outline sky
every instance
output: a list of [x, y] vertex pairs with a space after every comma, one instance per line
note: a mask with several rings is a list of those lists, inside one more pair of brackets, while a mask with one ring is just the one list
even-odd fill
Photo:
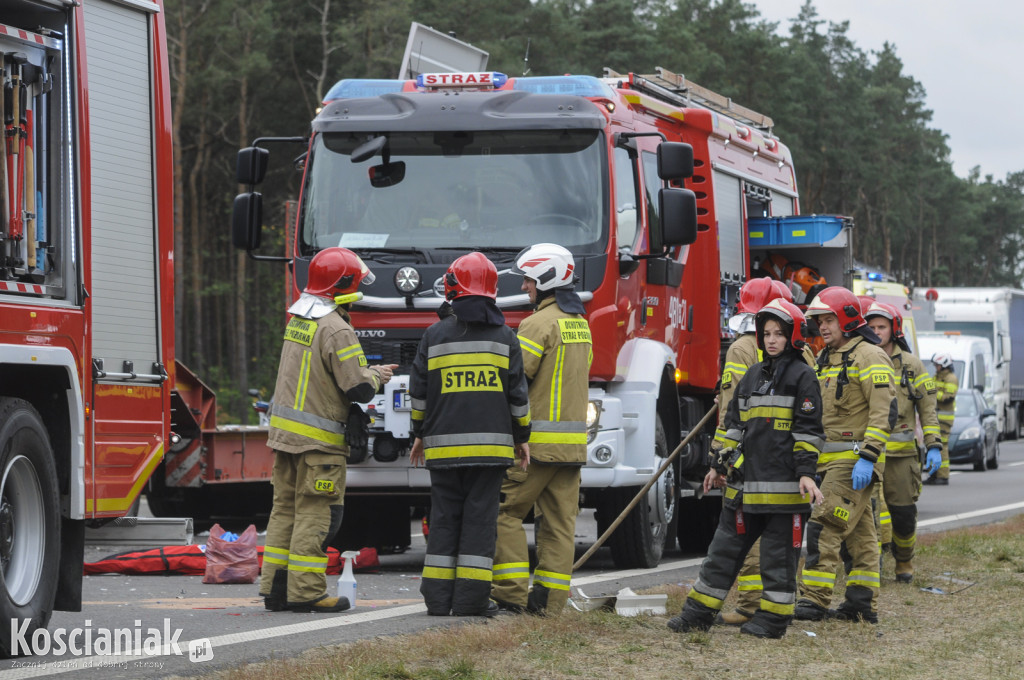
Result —
[[[848, 36], [864, 51], [879, 50], [887, 40], [893, 45], [904, 66], [904, 73], [918, 80], [926, 91], [926, 106], [934, 112], [930, 127], [946, 132], [955, 174], [964, 178], [973, 166], [980, 166], [982, 176], [991, 175], [1002, 181], [1008, 173], [1024, 170], [1024, 62], [1024, 45], [1019, 32], [1024, 22], [1024, 3], [1006, 0], [812, 0], [821, 19], [837, 23], [849, 19]], [[768, 21], [779, 22], [779, 32], [788, 36], [789, 20], [797, 16], [804, 0], [749, 0]]]

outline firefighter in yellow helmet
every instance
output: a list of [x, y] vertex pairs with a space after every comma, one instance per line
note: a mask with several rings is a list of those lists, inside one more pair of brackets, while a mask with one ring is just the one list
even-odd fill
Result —
[[937, 413], [941, 435], [941, 464], [937, 471], [932, 471], [924, 483], [928, 484], [949, 485], [949, 463], [948, 440], [955, 416], [955, 405], [958, 388], [958, 379], [953, 369], [953, 361], [951, 356], [945, 353], [934, 354], [931, 360], [935, 367], [935, 375], [937, 407]]
[[409, 460], [416, 466], [425, 462], [431, 481], [430, 527], [420, 589], [430, 616], [492, 616], [498, 613], [498, 605], [490, 600], [500, 491], [506, 470], [518, 457], [524, 470], [529, 463], [530, 409], [523, 360], [515, 332], [509, 328], [496, 304], [498, 271], [483, 253], [474, 252], [456, 259], [445, 274], [444, 287], [453, 312], [428, 328], [419, 344], [410, 380], [413, 433], [415, 438]]
[[[516, 258], [513, 272], [524, 275], [522, 287], [537, 310], [520, 324], [518, 332], [531, 405], [530, 466], [525, 470], [512, 467], [507, 470], [499, 513], [492, 597], [500, 607], [510, 612], [558, 613], [568, 601], [575, 542], [575, 524], [579, 509], [580, 468], [586, 462], [587, 446], [586, 418], [588, 403], [588, 376], [593, 354], [591, 337], [582, 302], [574, 289], [574, 260], [571, 252], [559, 245], [544, 242], [524, 249]], [[544, 520], [536, 525], [537, 562], [531, 590], [529, 558], [523, 521], [534, 506]]]
[[920, 359], [912, 353], [903, 333], [902, 315], [895, 306], [885, 303], [874, 302], [865, 314], [869, 326], [880, 338], [880, 345], [891, 357], [897, 379], [898, 419], [886, 446], [886, 468], [883, 483], [884, 498], [892, 521], [892, 549], [896, 561], [895, 577], [898, 582], [910, 583], [913, 579], [913, 559], [916, 540], [917, 512], [916, 504], [921, 488], [921, 467], [916, 435], [917, 418], [921, 422], [927, 454], [927, 469], [938, 469], [940, 461], [940, 430], [935, 409], [935, 385]]
[[[876, 622], [879, 585], [879, 550], [871, 500], [875, 483], [883, 478], [884, 450], [898, 413], [892, 361], [877, 344], [879, 339], [866, 325], [857, 298], [843, 287], [830, 287], [818, 294], [808, 307], [807, 316], [814, 316], [826, 347], [818, 356], [817, 369], [823, 400], [822, 421], [827, 439], [818, 461], [818, 472], [822, 477], [821, 489], [826, 501], [814, 509], [807, 530], [807, 553], [795, 615], [798, 620], [820, 620], [829, 616], [843, 620]], [[847, 580], [844, 600], [835, 610], [829, 610], [838, 571], [842, 566], [840, 546], [845, 541], [853, 562]]]
[[273, 506], [267, 530], [260, 590], [266, 609], [273, 611], [336, 612], [350, 608], [347, 598], [329, 596], [326, 589], [327, 548], [342, 522], [347, 457], [346, 424], [352, 402], [368, 402], [391, 376], [395, 365], [368, 366], [350, 321], [347, 305], [361, 298], [360, 284], [371, 284], [375, 278], [358, 256], [349, 249], [334, 247], [318, 252], [310, 262], [307, 286], [297, 302], [288, 310], [292, 316], [286, 328], [270, 419], [268, 446], [274, 451]]

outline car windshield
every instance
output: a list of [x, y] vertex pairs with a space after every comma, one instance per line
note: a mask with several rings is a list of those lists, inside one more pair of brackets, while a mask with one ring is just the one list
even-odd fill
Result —
[[956, 398], [955, 415], [959, 417], [973, 417], [979, 414], [977, 401], [972, 394], [965, 394]]
[[[363, 249], [497, 248], [515, 251], [538, 242], [555, 241], [583, 254], [602, 252], [606, 238], [607, 175], [602, 134], [593, 130], [526, 130], [447, 133], [389, 133], [383, 149], [391, 165], [384, 169], [382, 152], [358, 164], [351, 161], [352, 151], [366, 144], [366, 136], [346, 133], [324, 133], [315, 137], [304, 196], [301, 238], [304, 255], [332, 245]], [[379, 178], [391, 174], [391, 186], [371, 186], [371, 175]]]

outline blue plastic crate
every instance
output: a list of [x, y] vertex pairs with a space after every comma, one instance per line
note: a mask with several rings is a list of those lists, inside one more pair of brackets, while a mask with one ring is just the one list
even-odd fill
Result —
[[748, 241], [750, 247], [767, 246], [772, 246], [779, 245], [779, 218], [753, 217], [747, 220], [748, 226]]
[[778, 218], [778, 240], [776, 245], [786, 245], [824, 243], [834, 238], [840, 234], [844, 225], [844, 221], [841, 217], [826, 215], [811, 215], [809, 216], [794, 216]]

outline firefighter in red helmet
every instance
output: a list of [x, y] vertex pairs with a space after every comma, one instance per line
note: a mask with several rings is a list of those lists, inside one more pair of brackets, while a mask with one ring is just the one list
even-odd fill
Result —
[[916, 435], [916, 422], [920, 417], [927, 452], [926, 473], [938, 470], [941, 460], [940, 430], [936, 414], [935, 382], [926, 370], [921, 360], [912, 353], [903, 332], [903, 318], [897, 308], [889, 303], [874, 302], [865, 315], [869, 326], [881, 340], [880, 346], [891, 358], [897, 380], [898, 418], [886, 446], [886, 462], [883, 483], [884, 500], [891, 518], [892, 549], [895, 560], [895, 577], [898, 582], [911, 582], [913, 578], [912, 560], [916, 541], [917, 510], [916, 505], [921, 489], [921, 467]]
[[[754, 320], [755, 313], [773, 300], [782, 299], [791, 303], [792, 295], [782, 282], [765, 277], [750, 279], [741, 287], [736, 315], [730, 319], [729, 324], [738, 334], [727, 351], [720, 385], [718, 431], [724, 432], [725, 417], [736, 386], [745, 374], [749, 367], [764, 359], [763, 352], [757, 345]], [[760, 547], [756, 545], [747, 554], [737, 578], [738, 599], [735, 609], [729, 612], [723, 612], [716, 618], [716, 622], [728, 625], [741, 625], [749, 621], [757, 610], [762, 596], [762, 578], [760, 572]], [[805, 361], [813, 367], [814, 355], [805, 343], [801, 343], [801, 351]], [[721, 441], [717, 437], [712, 443], [712, 457], [723, 447]]]
[[452, 311], [427, 329], [419, 345], [412, 369], [410, 388], [414, 442], [409, 460], [415, 465], [425, 464], [431, 476], [430, 527], [420, 589], [429, 615], [492, 616], [499, 608], [490, 598], [500, 491], [506, 470], [518, 457], [524, 470], [529, 462], [530, 406], [519, 341], [496, 304], [498, 271], [483, 253], [474, 252], [456, 259], [444, 275], [444, 289]]
[[[814, 317], [826, 346], [817, 359], [817, 370], [823, 401], [822, 420], [827, 440], [817, 463], [825, 502], [814, 510], [807, 527], [807, 553], [795, 615], [797, 619], [820, 620], [829, 616], [843, 620], [876, 622], [879, 585], [879, 548], [870, 500], [876, 483], [883, 475], [885, 446], [896, 420], [898, 410], [891, 359], [878, 345], [879, 339], [864, 320], [857, 297], [843, 287], [830, 287], [819, 293], [808, 307], [807, 315]], [[845, 541], [852, 559], [843, 602], [835, 610], [829, 610], [837, 573], [841, 566], [840, 545]]]
[[814, 479], [819, 451], [824, 442], [820, 388], [813, 369], [802, 360], [801, 351], [805, 334], [804, 316], [795, 305], [777, 298], [762, 308], [755, 317], [757, 345], [764, 353], [764, 360], [751, 366], [735, 388], [736, 396], [729, 403], [724, 426], [717, 431], [715, 439], [724, 444], [705, 479], [704, 490], [725, 486], [722, 516], [706, 557], [681, 613], [667, 623], [672, 631], [707, 630], [724, 602], [739, 564], [756, 541], [760, 539], [762, 591], [758, 608], [739, 631], [762, 638], [782, 638], [793, 616], [803, 520], [813, 504], [823, 500]]
[[291, 317], [285, 331], [267, 442], [276, 455], [272, 479], [274, 498], [267, 531], [260, 590], [268, 611], [335, 612], [350, 608], [347, 598], [329, 596], [326, 589], [327, 549], [342, 522], [347, 456], [346, 426], [352, 402], [370, 402], [380, 386], [390, 379], [395, 365], [368, 365], [350, 321], [348, 305], [361, 298], [360, 285], [373, 283], [373, 275], [355, 252], [335, 246], [318, 252], [309, 263], [307, 286], [289, 310]]

